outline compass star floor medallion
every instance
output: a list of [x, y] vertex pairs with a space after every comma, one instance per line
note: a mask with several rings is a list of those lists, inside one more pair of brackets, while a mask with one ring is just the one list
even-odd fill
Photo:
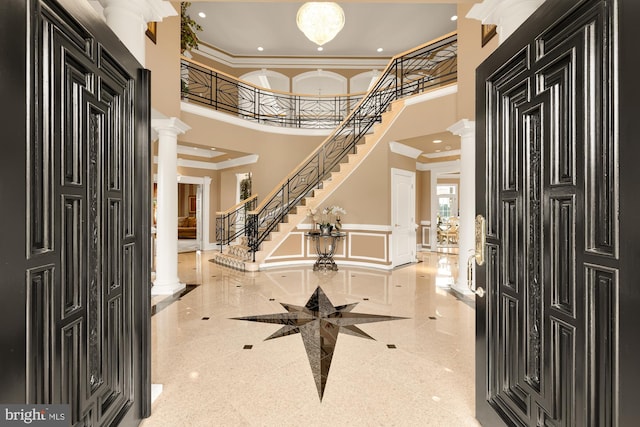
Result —
[[306, 350], [320, 399], [322, 399], [329, 371], [339, 332], [367, 339], [375, 339], [354, 325], [359, 324], [403, 319], [407, 318], [361, 313], [352, 313], [351, 310], [359, 303], [355, 303], [339, 306], [334, 306], [321, 288], [317, 287], [304, 307], [281, 303], [288, 313], [281, 313], [233, 318], [235, 320], [243, 320], [257, 322], [278, 324], [285, 325], [265, 340], [273, 339], [290, 335], [300, 333]]

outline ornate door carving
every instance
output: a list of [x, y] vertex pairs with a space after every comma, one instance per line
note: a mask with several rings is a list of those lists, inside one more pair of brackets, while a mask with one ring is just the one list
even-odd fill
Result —
[[479, 143], [478, 148], [478, 209], [487, 219], [487, 261], [478, 274], [479, 285], [486, 286], [488, 292], [485, 300], [478, 300], [479, 337], [484, 341], [478, 350], [478, 419], [490, 425], [500, 419], [509, 425], [548, 426], [616, 426], [615, 407], [617, 399], [616, 385], [618, 281], [618, 241], [616, 149], [614, 136], [613, 96], [613, 1], [595, 0], [545, 5], [523, 28], [480, 67], [478, 74]]
[[16, 228], [16, 235], [10, 234], [13, 250], [2, 249], [3, 273], [9, 282], [2, 289], [2, 299], [13, 300], [13, 307], [2, 307], [4, 323], [13, 327], [14, 335], [3, 340], [3, 370], [16, 372], [3, 374], [0, 401], [20, 403], [70, 403], [72, 426], [135, 425], [149, 412], [149, 225], [150, 193], [148, 72], [144, 72], [85, 2], [66, 0], [33, 0], [6, 4], [0, 25], [13, 31], [12, 44], [25, 39], [27, 47], [19, 45], [11, 57], [0, 48], [0, 66], [5, 84], [17, 87], [10, 108], [4, 108], [5, 117], [16, 117], [13, 125], [24, 130], [23, 141], [15, 137], [5, 142], [13, 147], [6, 152], [11, 160], [2, 173], [14, 175], [16, 190], [25, 196], [15, 204], [14, 223], [2, 229]]

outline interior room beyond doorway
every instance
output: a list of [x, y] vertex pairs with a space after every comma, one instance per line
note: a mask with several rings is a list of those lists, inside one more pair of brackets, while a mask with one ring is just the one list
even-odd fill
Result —
[[200, 184], [178, 183], [178, 190], [178, 252], [188, 252], [200, 249], [200, 245], [198, 237], [198, 195], [200, 188]]
[[460, 181], [458, 174], [450, 174], [438, 177], [436, 189], [437, 201], [437, 241], [437, 250], [448, 250], [458, 248], [460, 221], [459, 202], [458, 198]]

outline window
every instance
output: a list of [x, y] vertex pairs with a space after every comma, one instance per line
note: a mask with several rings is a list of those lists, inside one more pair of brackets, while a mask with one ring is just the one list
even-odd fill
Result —
[[438, 214], [441, 220], [448, 220], [449, 217], [458, 215], [457, 184], [439, 184], [437, 187], [438, 209]]

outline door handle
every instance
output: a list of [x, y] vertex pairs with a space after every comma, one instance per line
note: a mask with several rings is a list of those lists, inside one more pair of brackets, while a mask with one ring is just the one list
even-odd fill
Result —
[[485, 260], [486, 240], [486, 232], [485, 219], [482, 215], [478, 214], [475, 219], [475, 250], [474, 254], [476, 263], [480, 266], [484, 265]]
[[475, 219], [475, 247], [472, 254], [468, 260], [467, 269], [468, 287], [474, 294], [481, 298], [486, 294], [485, 290], [481, 287], [474, 288], [473, 281], [473, 264], [474, 260], [480, 266], [484, 264], [485, 260], [486, 236], [485, 218], [481, 215], [477, 215]]

